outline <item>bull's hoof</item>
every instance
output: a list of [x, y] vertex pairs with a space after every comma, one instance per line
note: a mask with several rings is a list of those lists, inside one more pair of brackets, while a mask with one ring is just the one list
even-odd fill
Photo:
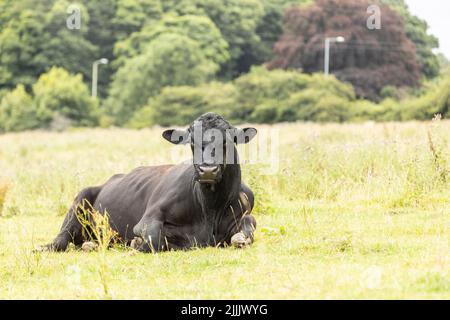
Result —
[[97, 250], [98, 246], [98, 244], [94, 242], [88, 241], [83, 243], [81, 249], [85, 252], [91, 252]]
[[242, 248], [251, 244], [251, 239], [245, 236], [244, 233], [240, 232], [232, 236], [231, 241], [232, 246], [233, 246], [237, 248]]
[[39, 246], [32, 251], [34, 253], [51, 252], [55, 250], [52, 250], [52, 246], [50, 245], [41, 245]]
[[144, 243], [144, 240], [140, 237], [135, 237], [131, 242], [130, 247], [135, 250], [139, 250], [138, 251], [142, 250], [142, 247]]
[[65, 248], [61, 246], [58, 245], [58, 243], [49, 243], [51, 244], [41, 245], [39, 246], [33, 250], [33, 253], [54, 252], [61, 252], [65, 250]]

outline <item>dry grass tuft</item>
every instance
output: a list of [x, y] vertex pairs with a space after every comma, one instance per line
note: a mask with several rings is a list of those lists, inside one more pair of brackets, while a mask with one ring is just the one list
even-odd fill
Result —
[[11, 183], [8, 181], [3, 181], [1, 178], [0, 180], [0, 217], [2, 214], [3, 208], [6, 201], [6, 198], [7, 194], [11, 187]]

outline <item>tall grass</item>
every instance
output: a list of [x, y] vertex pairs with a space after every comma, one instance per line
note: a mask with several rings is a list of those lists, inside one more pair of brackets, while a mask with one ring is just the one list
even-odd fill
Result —
[[434, 137], [435, 126], [438, 126], [441, 120], [441, 115], [439, 114], [434, 117], [433, 122], [430, 126], [427, 132], [428, 136], [428, 143], [430, 151], [432, 155], [433, 162], [435, 169], [444, 184], [447, 180], [447, 175], [449, 171], [447, 168], [447, 164], [444, 153], [445, 151], [445, 143], [437, 144], [435, 140], [439, 138]]
[[4, 205], [6, 201], [6, 197], [9, 190], [11, 186], [11, 183], [7, 181], [3, 181], [0, 177], [0, 216], [2, 216]]
[[[223, 298], [298, 298], [302, 299], [333, 298], [449, 298], [450, 234], [448, 230], [448, 213], [450, 209], [450, 189], [448, 184], [450, 120], [431, 122], [336, 124], [320, 124], [302, 123], [275, 125], [280, 132], [279, 171], [267, 176], [259, 163], [242, 165], [243, 179], [255, 192], [256, 206], [253, 212], [258, 224], [254, 244], [245, 250], [207, 248], [185, 252], [168, 252], [151, 255], [111, 247], [114, 237], [108, 227], [108, 216], [91, 211], [82, 216], [95, 251], [88, 254], [79, 250], [35, 256], [29, 249], [35, 245], [49, 243], [59, 230], [67, 207], [81, 188], [101, 184], [113, 174], [127, 172], [138, 166], [181, 162], [189, 156], [190, 150], [163, 142], [160, 128], [137, 131], [124, 129], [76, 129], [65, 133], [31, 132], [0, 135], [2, 176], [13, 177], [14, 188], [7, 188], [7, 200], [0, 221], [0, 298], [82, 298], [87, 299], [120, 298]], [[78, 278], [75, 284], [67, 279], [73, 267]], [[186, 150], [176, 159], [172, 158], [173, 151]], [[257, 125], [259, 134], [270, 126]]]
[[111, 298], [111, 294], [109, 284], [111, 280], [111, 273], [109, 269], [109, 264], [107, 260], [107, 251], [110, 246], [117, 238], [117, 233], [111, 228], [108, 214], [105, 210], [103, 214], [93, 208], [85, 199], [84, 203], [80, 205], [80, 209], [77, 217], [83, 228], [84, 237], [95, 242], [95, 246], [91, 246], [97, 250], [98, 272], [99, 276], [105, 298]]

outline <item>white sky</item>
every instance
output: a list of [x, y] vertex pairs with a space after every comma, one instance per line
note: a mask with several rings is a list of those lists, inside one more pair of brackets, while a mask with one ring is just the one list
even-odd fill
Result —
[[439, 51], [445, 54], [447, 58], [450, 58], [450, 0], [406, 0], [411, 13], [427, 21], [429, 27], [429, 33], [433, 34], [439, 39], [440, 45]]

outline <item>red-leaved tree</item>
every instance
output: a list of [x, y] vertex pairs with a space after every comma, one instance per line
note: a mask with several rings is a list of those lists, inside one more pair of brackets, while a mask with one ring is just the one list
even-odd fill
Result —
[[415, 46], [406, 36], [402, 19], [398, 14], [385, 5], [377, 4], [381, 10], [381, 29], [370, 30], [367, 26], [367, 21], [371, 14], [367, 12], [367, 8], [375, 1], [361, 0], [317, 0], [313, 5], [306, 7], [293, 7], [286, 11], [284, 18], [284, 33], [274, 47], [275, 58], [268, 63], [268, 68], [299, 69], [309, 73], [322, 71], [324, 63], [324, 41], [325, 37], [345, 36], [345, 43], [332, 43], [330, 51], [330, 71], [341, 80], [352, 83], [358, 96], [379, 101], [382, 88], [386, 86], [405, 87], [413, 87], [418, 85], [420, 80], [420, 67], [417, 59]]

